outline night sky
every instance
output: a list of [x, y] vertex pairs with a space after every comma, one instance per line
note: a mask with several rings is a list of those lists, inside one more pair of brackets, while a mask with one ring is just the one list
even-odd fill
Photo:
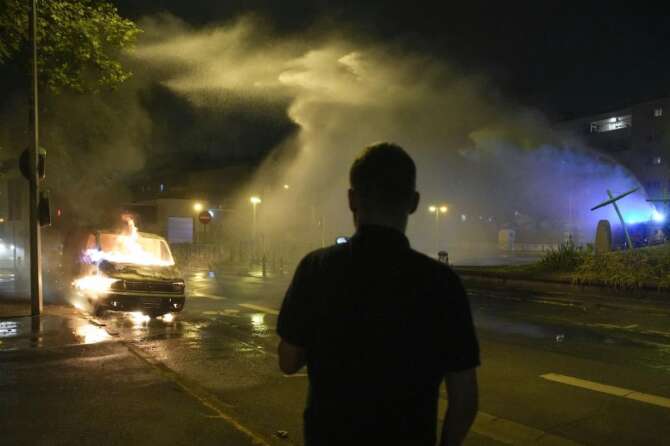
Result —
[[[607, 9], [590, 9], [583, 5], [571, 10], [559, 5], [538, 7], [531, 2], [490, 6], [479, 2], [409, 2], [402, 4], [378, 0], [357, 1], [297, 0], [278, 1], [240, 0], [219, 1], [205, 0], [116, 0], [120, 13], [135, 20], [167, 11], [196, 27], [232, 23], [242, 14], [253, 14], [263, 19], [274, 34], [296, 38], [334, 31], [352, 34], [359, 41], [389, 42], [443, 61], [464, 76], [483, 76], [508, 105], [517, 105], [539, 110], [553, 121], [620, 108], [629, 104], [668, 95], [667, 75], [670, 63], [666, 50], [670, 47], [670, 18], [659, 15], [644, 17], [608, 5]], [[276, 104], [274, 109], [261, 113], [241, 107], [210, 116], [191, 108], [189, 103], [156, 83], [141, 92], [141, 102], [153, 119], [152, 141], [147, 144], [149, 153], [170, 153], [170, 157], [151, 155], [153, 168], [160, 171], [163, 167], [187, 165], [195, 169], [208, 167], [213, 163], [260, 162], [258, 147], [271, 148], [295, 131], [295, 125], [286, 118], [285, 104]], [[0, 69], [0, 79], [6, 85], [22, 85], [23, 72], [16, 67], [6, 65]], [[0, 99], [5, 110], [12, 111], [9, 94]]]
[[592, 8], [582, 5], [570, 8], [545, 2], [539, 7], [530, 2], [492, 6], [479, 2], [467, 2], [467, 6], [452, 2], [408, 2], [401, 4], [377, 0], [359, 1], [248, 1], [168, 0], [156, 1], [121, 0], [117, 2], [122, 13], [137, 18], [143, 15], [167, 11], [195, 25], [228, 22], [240, 14], [252, 12], [266, 18], [278, 32], [298, 35], [306, 29], [343, 27], [362, 36], [399, 42], [448, 61], [466, 73], [484, 75], [511, 101], [540, 109], [554, 120], [616, 108], [632, 103], [668, 94], [667, 77], [670, 60], [667, 56], [670, 40], [670, 18], [663, 16], [638, 16], [608, 4], [606, 8]]

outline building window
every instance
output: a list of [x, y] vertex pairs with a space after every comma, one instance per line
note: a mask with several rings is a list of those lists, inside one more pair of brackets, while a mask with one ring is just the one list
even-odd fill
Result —
[[652, 164], [655, 165], [661, 165], [662, 163], [662, 157], [660, 156], [656, 156], [652, 158]]
[[654, 117], [662, 117], [663, 115], [663, 108], [660, 106], [658, 106], [654, 108]]
[[627, 128], [632, 126], [632, 115], [624, 115], [622, 116], [617, 116], [597, 121], [591, 122], [590, 128], [592, 133], [598, 133], [612, 131]]

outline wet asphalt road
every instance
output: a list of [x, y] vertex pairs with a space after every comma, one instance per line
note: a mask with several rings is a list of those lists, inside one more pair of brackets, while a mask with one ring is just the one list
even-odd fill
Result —
[[[596, 303], [575, 304], [568, 294], [557, 293], [544, 295], [472, 289], [469, 293], [481, 344], [483, 364], [479, 372], [481, 393], [480, 414], [466, 444], [549, 444], [556, 445], [665, 444], [670, 435], [670, 308], [642, 305], [623, 308]], [[278, 371], [276, 352], [276, 317], [288, 278], [263, 278], [230, 274], [214, 275], [205, 271], [192, 271], [187, 278], [188, 300], [184, 311], [172, 321], [134, 319], [126, 315], [108, 313], [100, 319], [113, 340], [121, 342], [197, 394], [207, 395], [225, 416], [223, 420], [213, 418], [212, 423], [230, 423], [251, 432], [267, 444], [302, 444], [301, 415], [306, 393], [307, 378], [303, 372], [289, 378]], [[288, 437], [279, 439], [277, 431], [287, 431]]]

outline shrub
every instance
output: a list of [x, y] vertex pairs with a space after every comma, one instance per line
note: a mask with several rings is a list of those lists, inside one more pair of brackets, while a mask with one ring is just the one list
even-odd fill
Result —
[[560, 272], [570, 272], [575, 271], [578, 267], [584, 263], [585, 258], [589, 256], [589, 250], [578, 247], [572, 242], [568, 240], [568, 242], [561, 244], [557, 250], [551, 250], [546, 253], [539, 263], [540, 268], [546, 270]]
[[602, 284], [608, 286], [620, 288], [640, 288], [645, 286], [654, 285], [659, 288], [667, 289], [670, 285], [670, 246], [662, 246], [614, 252], [599, 255], [590, 255], [585, 257], [581, 265], [577, 267], [573, 277], [574, 282], [580, 284]]

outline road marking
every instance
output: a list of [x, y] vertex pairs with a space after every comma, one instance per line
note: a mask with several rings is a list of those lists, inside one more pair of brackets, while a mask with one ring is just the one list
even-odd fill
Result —
[[262, 306], [259, 305], [242, 303], [243, 304], [238, 304], [239, 306], [250, 309], [259, 311], [270, 314], [277, 315], [280, 313], [277, 310]]
[[559, 374], [549, 373], [540, 376], [544, 379], [586, 389], [625, 398], [670, 409], [670, 398], [661, 397], [656, 395], [639, 392], [629, 389], [599, 383]]
[[306, 373], [294, 373], [296, 374], [288, 375], [284, 374], [283, 376], [286, 378], [301, 378], [306, 377], [309, 375]]
[[583, 306], [575, 303], [569, 302], [564, 302], [552, 300], [540, 299], [531, 299], [527, 302], [535, 303], [539, 303], [553, 305], [559, 306], [574, 307], [583, 307]]
[[195, 292], [189, 296], [192, 297], [200, 297], [207, 298], [215, 300], [226, 300], [226, 298], [222, 296], [219, 296], [205, 293]]
[[658, 335], [666, 337], [670, 337], [670, 332], [661, 331], [657, 330], [643, 330], [642, 332], [643, 334], [647, 334]]
[[592, 324], [584, 324], [586, 325], [601, 328], [612, 329], [627, 330], [631, 330], [639, 326], [637, 324], [625, 325], [621, 325], [602, 323], [594, 323]]
[[[477, 414], [471, 430], [476, 433], [505, 444], [514, 445], [534, 444], [538, 445], [555, 446], [580, 446], [580, 444], [568, 439], [528, 426], [509, 420], [505, 419], [480, 411]], [[439, 400], [439, 419], [442, 421], [446, 412], [447, 402], [442, 396]]]

